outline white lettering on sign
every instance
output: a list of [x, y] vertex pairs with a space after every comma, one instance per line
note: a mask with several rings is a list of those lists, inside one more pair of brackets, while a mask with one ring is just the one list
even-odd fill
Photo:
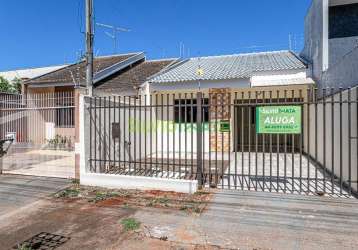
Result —
[[265, 121], [264, 119], [264, 124], [294, 124], [295, 122], [295, 121], [294, 117], [266, 117]]

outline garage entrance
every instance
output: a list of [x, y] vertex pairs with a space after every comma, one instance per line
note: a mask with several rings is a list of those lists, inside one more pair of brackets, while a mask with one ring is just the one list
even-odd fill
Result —
[[74, 125], [74, 97], [72, 92], [56, 92], [52, 93], [31, 94], [23, 95], [0, 94], [1, 101], [0, 114], [1, 118], [0, 127], [0, 134], [2, 139], [14, 139], [7, 153], [2, 159], [2, 172], [8, 174], [16, 174], [68, 178], [74, 178], [75, 170], [74, 141], [75, 132]]

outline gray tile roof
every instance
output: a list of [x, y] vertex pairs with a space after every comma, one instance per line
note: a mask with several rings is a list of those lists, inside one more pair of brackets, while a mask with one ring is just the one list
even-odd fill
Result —
[[[288, 51], [279, 51], [275, 52], [267, 52], [259, 53], [241, 54], [221, 56], [216, 56], [193, 58], [187, 60], [177, 66], [170, 69], [150, 79], [150, 82], [157, 83], [168, 83], [198, 80], [198, 79], [205, 80], [218, 80], [229, 79], [250, 78], [254, 72], [265, 71], [272, 71], [298, 69], [305, 69], [306, 67], [305, 63], [296, 55], [292, 52]], [[198, 76], [197, 71], [199, 64], [203, 72], [203, 76]]]

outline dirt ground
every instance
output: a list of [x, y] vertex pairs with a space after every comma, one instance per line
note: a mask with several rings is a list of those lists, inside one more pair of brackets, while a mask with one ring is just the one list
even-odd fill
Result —
[[8, 217], [4, 216], [1, 220], [0, 237], [1, 249], [21, 248], [21, 243], [35, 235], [44, 232], [71, 238], [57, 249], [184, 249], [222, 249], [216, 246], [191, 244], [169, 241], [165, 237], [152, 235], [145, 226], [141, 224], [134, 230], [128, 230], [122, 225], [122, 221], [127, 218], [131, 218], [140, 210], [160, 212], [164, 214], [174, 212], [180, 213], [186, 217], [198, 216], [205, 208], [211, 197], [211, 194], [204, 192], [192, 195], [180, 194], [172, 192], [128, 190], [109, 190], [97, 188], [83, 187], [76, 184], [50, 197], [37, 202], [30, 207], [23, 208]]
[[[216, 191], [212, 193], [205, 191], [191, 195], [157, 191], [119, 190], [110, 190], [101, 188], [85, 187], [74, 184], [68, 188], [19, 209], [15, 212], [0, 217], [0, 249], [17, 249], [25, 241], [36, 235], [47, 233], [55, 235], [52, 240], [62, 236], [66, 238], [57, 249], [124, 249], [135, 250], [150, 249], [199, 250], [203, 249], [278, 250], [295, 249], [314, 250], [341, 250], [358, 249], [358, 201], [350, 199], [334, 199], [326, 197], [315, 197], [284, 194], [274, 194], [259, 192]], [[46, 237], [40, 239], [36, 238], [33, 244], [55, 244]]]

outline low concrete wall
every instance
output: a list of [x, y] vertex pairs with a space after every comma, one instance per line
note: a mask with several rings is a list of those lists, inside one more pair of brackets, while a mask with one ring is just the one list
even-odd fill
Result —
[[151, 190], [155, 190], [172, 191], [176, 192], [194, 194], [197, 190], [197, 181], [184, 180], [174, 179], [168, 179], [149, 177], [134, 176], [120, 175], [104, 174], [90, 173], [81, 173], [80, 181], [82, 185], [95, 186], [99, 186], [109, 188], [121, 188], [132, 189]]

